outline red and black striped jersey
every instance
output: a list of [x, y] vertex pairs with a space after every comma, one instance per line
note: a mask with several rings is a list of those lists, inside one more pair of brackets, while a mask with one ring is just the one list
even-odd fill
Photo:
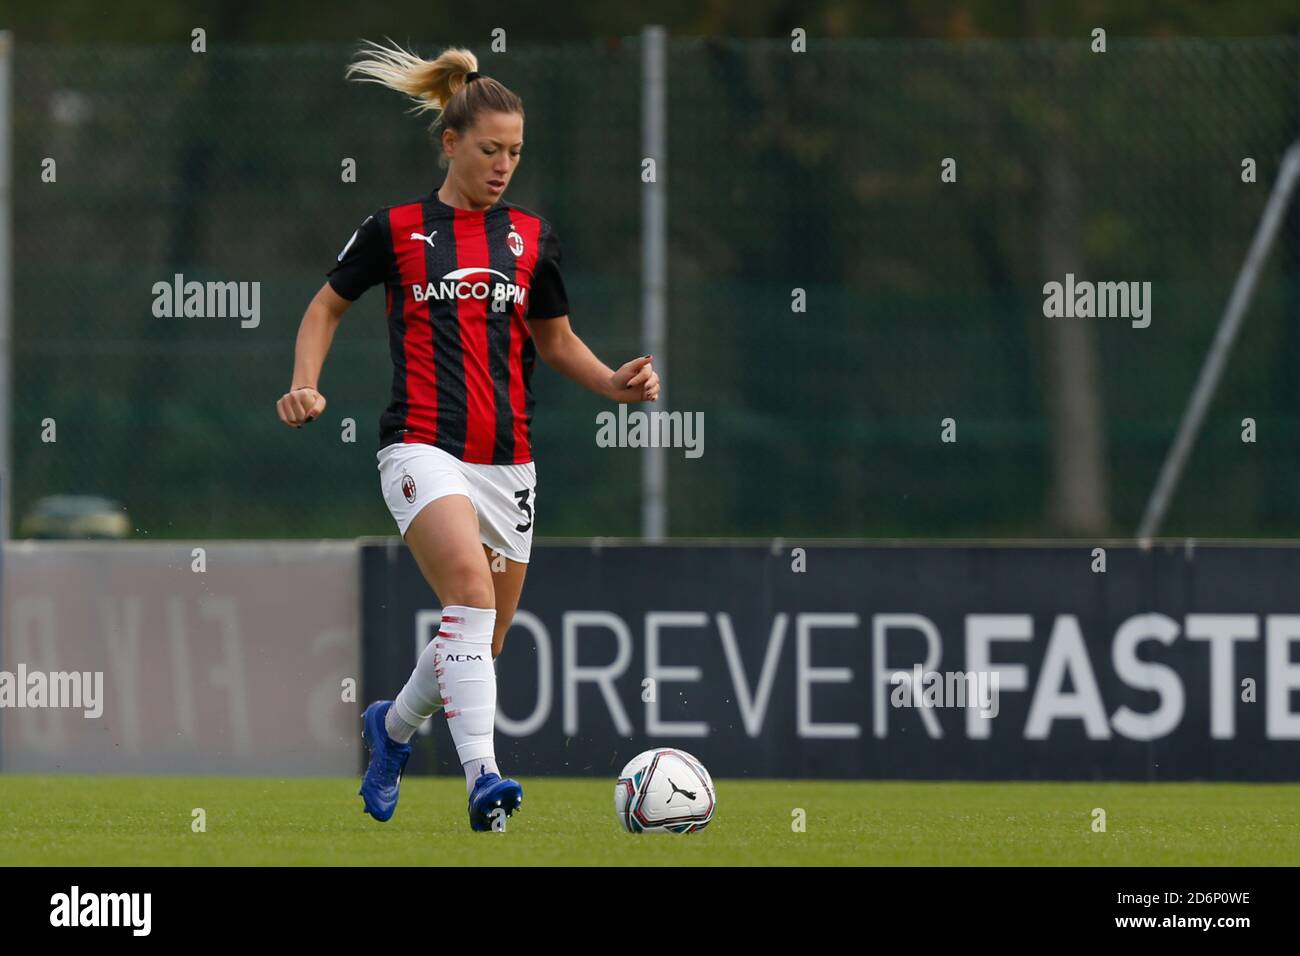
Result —
[[365, 220], [345, 246], [328, 274], [329, 285], [343, 298], [356, 301], [370, 286], [385, 284], [393, 378], [391, 401], [380, 420], [380, 448], [395, 443], [429, 443], [467, 462], [483, 464], [522, 464], [532, 460], [530, 429], [534, 406], [530, 383], [536, 352], [526, 321], [567, 316], [568, 302], [559, 268], [560, 246], [553, 227], [540, 216], [501, 200], [484, 211], [461, 210], [443, 203], [434, 192], [422, 199], [381, 209]]

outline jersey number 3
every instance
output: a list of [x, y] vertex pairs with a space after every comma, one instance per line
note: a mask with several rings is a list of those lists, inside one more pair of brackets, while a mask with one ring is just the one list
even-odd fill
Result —
[[516, 525], [516, 531], [523, 532], [527, 531], [532, 527], [533, 515], [532, 507], [529, 503], [530, 489], [525, 488], [514, 493], [514, 495], [518, 501], [519, 508], [524, 512], [526, 519], [524, 523]]

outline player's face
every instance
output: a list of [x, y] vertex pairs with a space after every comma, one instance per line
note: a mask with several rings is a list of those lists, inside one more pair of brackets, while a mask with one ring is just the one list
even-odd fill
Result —
[[523, 117], [516, 113], [491, 112], [480, 115], [477, 122], [464, 135], [448, 143], [448, 157], [453, 160], [452, 170], [458, 187], [464, 196], [476, 206], [487, 207], [499, 200], [506, 190], [519, 162], [523, 143]]

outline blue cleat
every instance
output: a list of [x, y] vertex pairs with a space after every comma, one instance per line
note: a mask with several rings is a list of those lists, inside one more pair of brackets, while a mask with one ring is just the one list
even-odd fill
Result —
[[386, 712], [393, 705], [393, 701], [379, 701], [368, 706], [363, 714], [363, 738], [370, 750], [370, 760], [359, 791], [364, 800], [364, 810], [377, 820], [383, 822], [388, 821], [393, 815], [398, 801], [400, 780], [411, 753], [411, 744], [399, 744], [389, 737], [384, 727]]
[[497, 829], [505, 830], [505, 819], [522, 806], [523, 789], [519, 783], [511, 779], [504, 779], [495, 773], [481, 773], [477, 779], [467, 801], [471, 830], [480, 832], [494, 830], [494, 821], [500, 820]]

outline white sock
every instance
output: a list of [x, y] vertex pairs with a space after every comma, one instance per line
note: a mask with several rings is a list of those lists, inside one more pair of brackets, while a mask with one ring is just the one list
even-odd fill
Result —
[[494, 730], [496, 698], [496, 673], [491, 652], [496, 609], [449, 606], [444, 608], [440, 630], [431, 645], [435, 650], [435, 673], [449, 727], [461, 765], [492, 762], [495, 767]]
[[385, 728], [391, 738], [399, 743], [407, 743], [422, 724], [442, 705], [439, 685], [436, 638], [424, 648], [417, 661], [416, 666], [386, 715]]
[[414, 734], [418, 731], [418, 727], [409, 723], [400, 716], [394, 703], [385, 714], [385, 731], [391, 739], [400, 744], [408, 743]]
[[466, 777], [467, 790], [472, 792], [475, 781], [482, 773], [492, 773], [501, 774], [493, 757], [467, 761], [463, 766]]

